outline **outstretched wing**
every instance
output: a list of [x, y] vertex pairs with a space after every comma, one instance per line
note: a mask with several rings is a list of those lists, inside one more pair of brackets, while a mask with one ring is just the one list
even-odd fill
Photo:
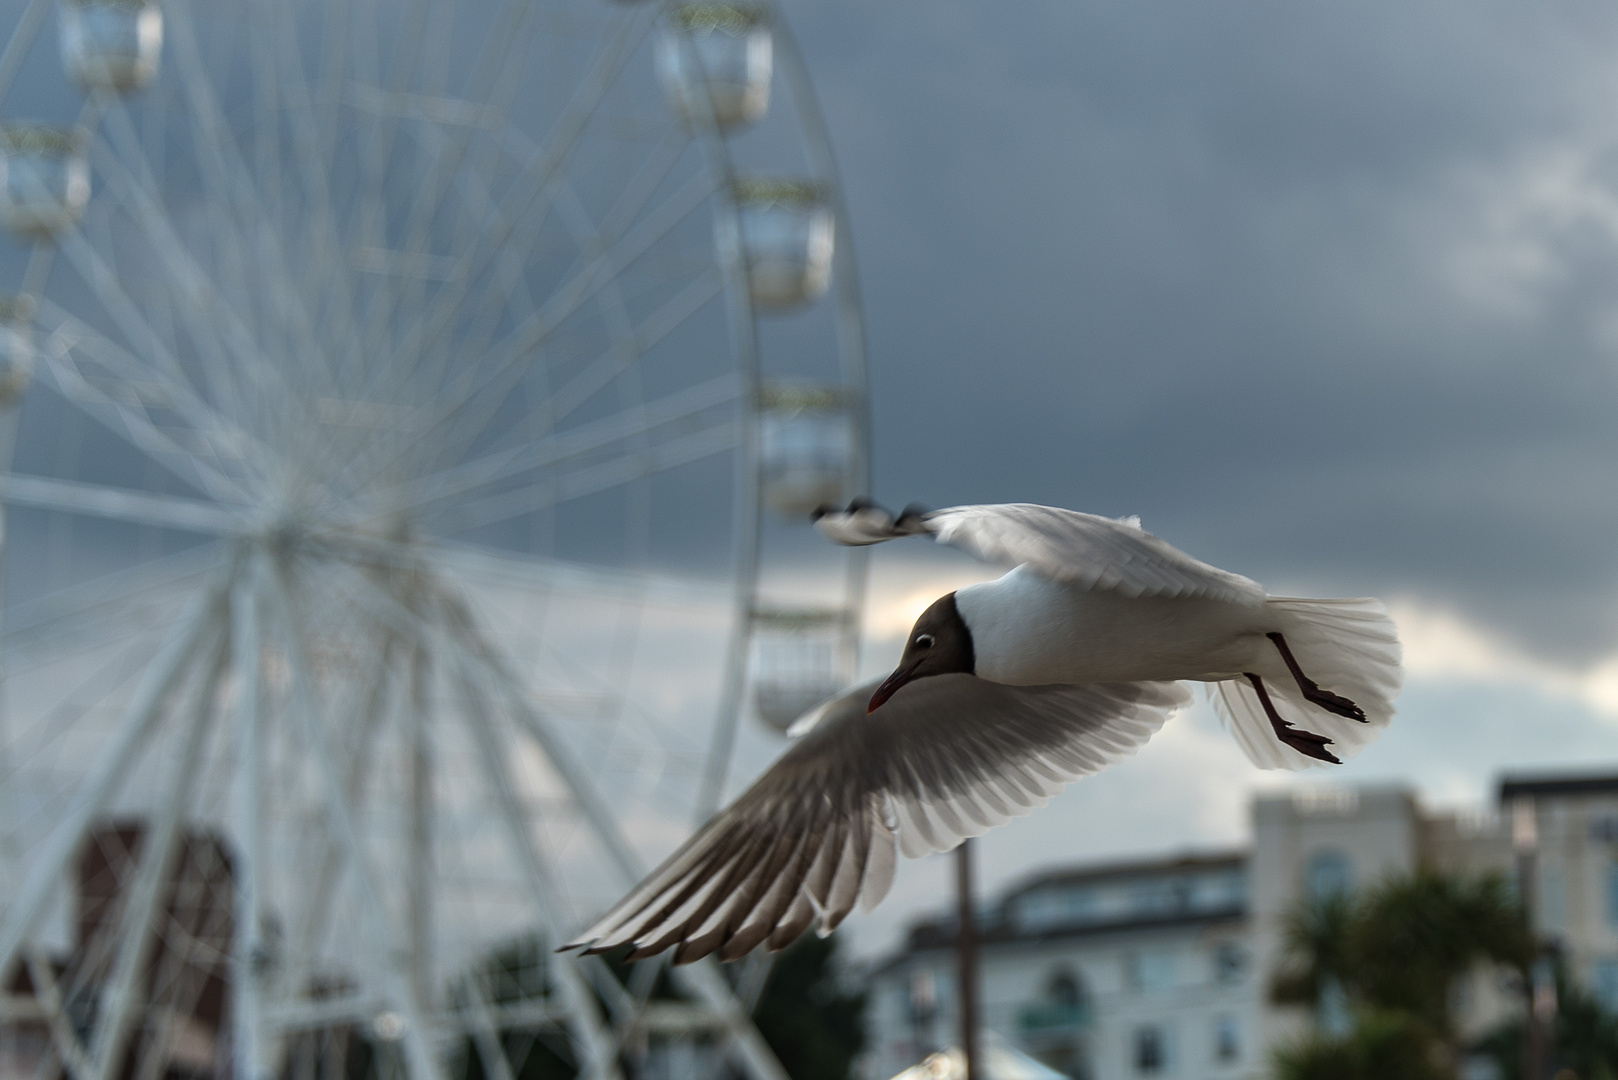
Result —
[[1066, 784], [1138, 749], [1189, 696], [1179, 683], [1146, 683], [1012, 687], [961, 673], [917, 679], [903, 687], [872, 715], [865, 712], [872, 685], [854, 689], [821, 709], [806, 734], [728, 808], [715, 817], [594, 925], [565, 947], [602, 952], [630, 944], [637, 960], [676, 945], [675, 963], [688, 963], [714, 952], [729, 961], [764, 943], [773, 951], [792, 942], [817, 920], [821, 934], [833, 930], [860, 901], [867, 910], [879, 902], [891, 883], [896, 849], [908, 857], [945, 850], [1043, 804]]
[[1140, 528], [1137, 519], [1120, 520], [1033, 504], [995, 504], [956, 507], [922, 514], [906, 514], [896, 521], [876, 507], [864, 506], [850, 512], [825, 514], [816, 521], [821, 532], [838, 543], [862, 545], [926, 532], [985, 561], [1010, 566], [1028, 564], [1044, 577], [1090, 588], [1115, 590], [1130, 596], [1199, 597], [1255, 605], [1265, 601], [1264, 588], [1248, 578], [1202, 563]]

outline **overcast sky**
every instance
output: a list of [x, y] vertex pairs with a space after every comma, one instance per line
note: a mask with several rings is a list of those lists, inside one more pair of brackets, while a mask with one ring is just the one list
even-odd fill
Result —
[[[787, 5], [825, 104], [851, 206], [870, 326], [878, 497], [895, 504], [1028, 500], [1143, 518], [1148, 528], [1202, 558], [1255, 577], [1279, 593], [1381, 595], [1397, 605], [1413, 671], [1399, 718], [1386, 738], [1330, 780], [1409, 780], [1440, 800], [1482, 799], [1501, 767], [1618, 768], [1618, 497], [1618, 7], [1592, 1], [1533, 6], [1495, 0], [1339, 3], [1286, 0], [1036, 0], [1012, 6], [972, 0], [798, 0]], [[991, 885], [1041, 863], [1095, 854], [1241, 843], [1250, 790], [1269, 781], [1246, 766], [1202, 706], [1121, 769], [1076, 786], [1048, 809], [986, 840]], [[859, 932], [867, 946], [938, 895], [946, 867], [937, 860], [902, 877], [893, 903]], [[913, 556], [892, 552], [878, 567], [878, 620], [883, 576]], [[937, 563], [940, 592], [972, 567]]]

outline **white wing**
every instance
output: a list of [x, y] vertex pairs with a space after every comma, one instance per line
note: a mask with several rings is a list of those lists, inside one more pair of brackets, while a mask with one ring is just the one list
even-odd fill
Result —
[[565, 947], [603, 952], [629, 944], [636, 959], [676, 946], [675, 963], [688, 963], [716, 951], [723, 960], [735, 959], [760, 944], [782, 949], [818, 920], [821, 933], [830, 933], [861, 900], [868, 910], [882, 898], [891, 882], [896, 848], [908, 857], [944, 850], [1044, 804], [1067, 783], [1137, 750], [1190, 695], [1179, 683], [1011, 687], [960, 673], [916, 679], [870, 716], [864, 711], [874, 684], [855, 689], [818, 710], [818, 722], [725, 811], [721, 812], [595, 924]]
[[1119, 520], [1032, 504], [996, 504], [956, 507], [894, 520], [878, 509], [866, 506], [852, 512], [825, 514], [816, 523], [823, 534], [840, 543], [861, 545], [926, 532], [985, 561], [1011, 566], [1027, 563], [1045, 577], [1090, 588], [1116, 590], [1128, 596], [1198, 597], [1255, 605], [1265, 601], [1264, 589], [1254, 581], [1198, 561], [1140, 528], [1138, 519]]

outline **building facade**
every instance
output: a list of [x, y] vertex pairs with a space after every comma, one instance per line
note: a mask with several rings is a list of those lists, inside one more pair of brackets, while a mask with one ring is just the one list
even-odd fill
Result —
[[[1286, 918], [1304, 899], [1349, 892], [1424, 866], [1452, 872], [1526, 875], [1535, 928], [1561, 948], [1576, 976], [1618, 1012], [1618, 778], [1552, 776], [1503, 779], [1495, 804], [1469, 813], [1435, 812], [1404, 788], [1308, 789], [1253, 800], [1251, 849], [1050, 870], [1017, 884], [986, 909], [980, 932], [982, 1023], [1006, 1041], [1076, 1080], [1132, 1080], [1137, 1077], [1254, 1080], [1268, 1075], [1271, 1048], [1301, 1036], [1316, 1019], [1303, 1010], [1271, 1004], [1268, 988], [1283, 957]], [[946, 917], [914, 925], [903, 948], [870, 975], [866, 1076], [887, 1078], [955, 1040], [954, 921]], [[1520, 990], [1506, 972], [1479, 972], [1461, 997], [1464, 1026], [1481, 1033], [1520, 1007]]]

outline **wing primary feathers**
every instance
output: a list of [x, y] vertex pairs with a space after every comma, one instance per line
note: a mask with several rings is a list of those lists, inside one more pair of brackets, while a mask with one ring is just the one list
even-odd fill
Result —
[[1163, 684], [1010, 687], [960, 673], [917, 679], [893, 694], [876, 717], [865, 714], [871, 686], [856, 688], [819, 709], [819, 719], [735, 802], [701, 830], [572, 945], [594, 953], [628, 944], [635, 959], [673, 948], [676, 964], [715, 953], [727, 961], [758, 947], [780, 949], [813, 926], [828, 934], [857, 907], [870, 910], [892, 885], [896, 858], [946, 850], [1045, 803], [1067, 783], [1136, 748], [1154, 733], [1183, 696]]
[[720, 947], [722, 959], [731, 960], [744, 954], [765, 939], [804, 887], [817, 862], [824, 856], [826, 826], [823, 820], [800, 840], [790, 869], [776, 877], [755, 907], [741, 917], [732, 920], [732, 929]]
[[756, 905], [751, 905], [728, 920], [728, 932], [717, 947], [722, 960], [734, 960], [767, 938], [781, 917], [800, 894], [800, 887], [823, 852], [817, 836], [805, 835], [799, 842], [790, 869], [768, 882], [768, 886]]
[[729, 936], [732, 922], [738, 918], [737, 912], [750, 911], [756, 905], [761, 889], [767, 890], [781, 869], [804, 845], [806, 839], [801, 835], [792, 842], [783, 845], [777, 835], [755, 845], [754, 850], [763, 852], [746, 867], [743, 878], [725, 890], [725, 900], [693, 915], [676, 929], [684, 939], [677, 946], [673, 960], [674, 965], [683, 965], [699, 959], [715, 949]]
[[[616, 922], [613, 929], [620, 929], [629, 921], [638, 919], [635, 937], [653, 927], [664, 924], [718, 875], [723, 868], [730, 867], [720, 879], [721, 884], [729, 881], [741, 856], [752, 841], [744, 830], [730, 830], [723, 814], [714, 824], [717, 834], [711, 838], [711, 846], [693, 869], [687, 870], [675, 877], [660, 891], [654, 891], [643, 905]], [[606, 951], [623, 943], [615, 934], [586, 949], [587, 955]], [[682, 882], [683, 887], [649, 916], [639, 919], [645, 909], [655, 904], [667, 894], [668, 889]], [[664, 878], [664, 871], [654, 871], [649, 880], [655, 882]], [[692, 843], [705, 839], [704, 834], [699, 833]], [[677, 863], [679, 853], [668, 862]]]

